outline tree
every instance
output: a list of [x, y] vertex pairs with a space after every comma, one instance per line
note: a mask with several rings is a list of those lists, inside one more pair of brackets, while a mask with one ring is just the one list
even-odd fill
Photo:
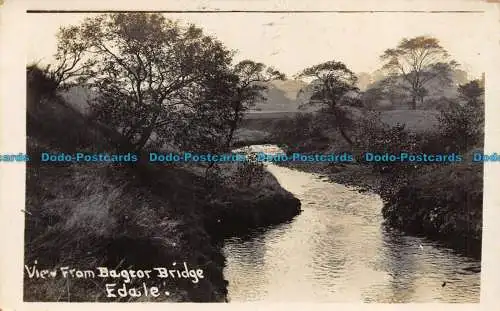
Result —
[[166, 137], [175, 136], [176, 117], [180, 111], [193, 111], [200, 108], [200, 103], [207, 97], [207, 86], [214, 85], [213, 81], [220, 76], [219, 72], [227, 71], [231, 62], [232, 52], [228, 50], [218, 41], [203, 34], [202, 30], [193, 25], [181, 27], [177, 22], [165, 19], [161, 14], [127, 13], [114, 13], [88, 18], [79, 26], [61, 30], [59, 37], [60, 51], [69, 51], [74, 54], [84, 71], [79, 77], [98, 93], [98, 97], [91, 103], [99, 120], [116, 127], [132, 144], [137, 151], [143, 148], [154, 132]]
[[230, 146], [235, 132], [248, 109], [254, 106], [256, 102], [267, 100], [263, 93], [269, 89], [267, 83], [273, 80], [285, 80], [286, 76], [282, 73], [272, 67], [268, 67], [264, 64], [248, 60], [243, 60], [235, 65], [232, 71], [233, 76], [232, 85], [228, 87], [233, 91], [229, 101], [230, 106], [228, 110], [229, 113], [228, 118], [229, 127], [226, 139], [226, 146]]
[[474, 80], [467, 83], [459, 85], [458, 90], [460, 100], [461, 99], [472, 105], [477, 106], [481, 98], [484, 94], [484, 86], [481, 85], [481, 81], [479, 80]]
[[[172, 128], [176, 129], [173, 136], [173, 140], [178, 148], [191, 151], [215, 153], [228, 151], [225, 144], [229, 123], [227, 116], [230, 112], [228, 101], [233, 91], [231, 88], [233, 76], [232, 76], [229, 68], [225, 71], [215, 73], [212, 78], [206, 81], [203, 90], [199, 92], [197, 96], [185, 102], [185, 109], [179, 109], [171, 113], [172, 123], [166, 129], [170, 131]], [[165, 137], [172, 136], [168, 131], [164, 133], [160, 131]]]
[[390, 75], [400, 76], [404, 83], [404, 87], [408, 89], [412, 97], [411, 104], [411, 109], [416, 109], [417, 100], [422, 101], [429, 91], [425, 88], [429, 81], [436, 80], [445, 83], [451, 83], [451, 78], [452, 70], [457, 67], [457, 63], [449, 59], [450, 55], [440, 44], [436, 38], [425, 36], [419, 36], [409, 39], [405, 38], [400, 42], [396, 48], [388, 49], [380, 56], [381, 60], [385, 62], [383, 66], [384, 70], [388, 71]]
[[66, 27], [61, 27], [57, 35], [57, 51], [54, 57], [56, 61], [55, 66], [49, 65], [44, 69], [56, 84], [58, 88], [66, 88], [74, 85], [76, 80], [84, 80], [92, 74], [91, 67], [96, 65], [97, 60], [91, 58], [83, 61], [87, 51], [88, 46], [81, 35], [79, 27], [75, 26], [70, 26]]
[[341, 62], [335, 61], [329, 61], [305, 69], [297, 75], [300, 78], [312, 78], [313, 80], [308, 87], [311, 93], [309, 104], [320, 104], [322, 112], [330, 117], [343, 138], [350, 145], [354, 144], [346, 132], [346, 128], [350, 123], [346, 109], [342, 109], [348, 105], [358, 105], [357, 98], [348, 95], [357, 94], [359, 90], [356, 85], [357, 81], [356, 75]]
[[[217, 135], [218, 147], [217, 152], [225, 152], [230, 150], [234, 135], [244, 117], [245, 113], [259, 101], [266, 101], [264, 94], [268, 89], [268, 82], [275, 80], [283, 80], [286, 78], [284, 74], [271, 67], [266, 66], [265, 64], [256, 62], [249, 60], [243, 60], [224, 73], [217, 79], [213, 81], [216, 85], [211, 91], [210, 96], [220, 104], [215, 106], [221, 108], [216, 110], [212, 107], [210, 111], [212, 115], [210, 118], [205, 118], [205, 120], [220, 120], [216, 127], [222, 135]], [[210, 162], [205, 171], [206, 181], [210, 171], [215, 166], [215, 162]], [[206, 144], [207, 140], [202, 143]]]
[[482, 146], [484, 138], [484, 119], [485, 115], [484, 108], [484, 97], [483, 99], [484, 90], [480, 85], [480, 80], [474, 80], [458, 87], [459, 98], [464, 102], [458, 102], [451, 106], [451, 109], [442, 111], [439, 119], [440, 123], [440, 128], [443, 138], [443, 143], [451, 147], [460, 152], [464, 152], [473, 147]]
[[[198, 109], [183, 112], [181, 119], [186, 120], [196, 119], [208, 121], [212, 122], [212, 128], [218, 130], [219, 151], [225, 152], [230, 149], [232, 141], [235, 132], [238, 128], [246, 112], [258, 102], [266, 101], [265, 93], [268, 89], [268, 82], [275, 80], [281, 80], [285, 79], [285, 75], [271, 67], [267, 67], [265, 64], [256, 62], [249, 60], [244, 60], [231, 67], [226, 71], [218, 73], [217, 78], [212, 79], [207, 85], [203, 99], [198, 105]], [[206, 137], [201, 143], [207, 145]], [[190, 128], [186, 127], [183, 132], [187, 131]]]

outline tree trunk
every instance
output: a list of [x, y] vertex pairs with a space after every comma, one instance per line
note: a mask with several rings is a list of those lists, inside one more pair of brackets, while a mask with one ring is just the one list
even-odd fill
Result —
[[224, 147], [230, 148], [231, 144], [235, 131], [236, 131], [241, 120], [240, 115], [242, 109], [241, 108], [241, 103], [239, 102], [234, 102], [233, 106], [232, 106], [234, 110], [234, 119], [230, 121], [230, 127], [229, 132], [227, 137], [226, 146]]
[[231, 126], [227, 138], [225, 146], [226, 148], [230, 148], [233, 137], [235, 132], [237, 128], [237, 121], [232, 124]]
[[352, 141], [348, 136], [345, 131], [342, 127], [338, 127], [338, 129], [341, 135], [347, 143], [351, 146], [353, 145], [353, 142]]
[[153, 117], [153, 118], [149, 126], [144, 130], [138, 143], [134, 144], [136, 145], [136, 152], [137, 152], [141, 151], [149, 139], [156, 126], [157, 120], [159, 116], [159, 110], [158, 110]]
[[336, 126], [344, 140], [352, 147], [353, 143], [345, 131], [344, 127], [345, 121], [344, 123], [345, 117], [342, 113], [343, 112], [337, 109], [339, 108], [332, 105], [333, 108], [334, 106], [333, 113], [335, 120]]
[[416, 96], [412, 96], [412, 100], [410, 104], [411, 110], [416, 110]]

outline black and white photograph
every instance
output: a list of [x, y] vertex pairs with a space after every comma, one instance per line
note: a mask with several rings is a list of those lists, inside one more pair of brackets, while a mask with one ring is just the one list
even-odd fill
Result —
[[160, 302], [230, 303], [252, 302], [275, 303], [479, 303], [482, 283], [484, 169], [500, 163], [500, 150], [485, 151], [485, 92], [488, 69], [484, 9], [458, 11], [390, 10], [370, 11], [356, 10], [272, 8], [250, 10], [212, 6], [208, 3], [187, 9], [137, 10], [27, 10], [23, 21], [26, 34], [26, 124], [25, 154], [15, 150], [0, 153], [2, 166], [24, 161], [25, 207], [11, 207], [23, 216], [22, 301], [27, 302]]

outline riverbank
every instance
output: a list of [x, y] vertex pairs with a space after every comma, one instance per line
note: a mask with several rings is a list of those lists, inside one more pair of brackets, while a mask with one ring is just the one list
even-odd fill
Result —
[[418, 170], [408, 174], [403, 173], [398, 176], [394, 174], [383, 174], [368, 165], [360, 164], [323, 164], [317, 163], [311, 164], [283, 162], [277, 164], [289, 168], [318, 174], [332, 182], [352, 187], [361, 192], [369, 191], [380, 195], [384, 202], [382, 213], [386, 225], [395, 228], [412, 235], [422, 236], [439, 242], [467, 256], [477, 258], [481, 257], [483, 172], [481, 164], [466, 164], [421, 166]]
[[[245, 187], [222, 185], [215, 191], [207, 190], [204, 179], [195, 172], [194, 168], [145, 164], [74, 163], [52, 164], [29, 161], [26, 167], [25, 265], [32, 266], [36, 260], [38, 269], [56, 269], [66, 266], [82, 270], [95, 269], [100, 266], [112, 269], [151, 269], [155, 267], [170, 267], [175, 262], [186, 262], [188, 266], [203, 270], [204, 279], [195, 284], [186, 278], [171, 283], [155, 277], [147, 281], [150, 286], [159, 286], [161, 291], [170, 293], [153, 300], [148, 297], [107, 297], [105, 287], [108, 282], [122, 282], [106, 278], [78, 279], [72, 280], [61, 278], [40, 279], [24, 276], [24, 300], [33, 302], [136, 301], [213, 302], [225, 302], [227, 297], [227, 283], [223, 274], [225, 260], [218, 242], [222, 237], [241, 233], [252, 228], [269, 225], [289, 220], [300, 213], [300, 202], [281, 187], [273, 176], [264, 171], [259, 182]], [[43, 101], [28, 101], [28, 135], [27, 152], [33, 160], [42, 152], [112, 152], [116, 149], [111, 138], [58, 98]], [[234, 176], [234, 169], [221, 167], [228, 177]], [[129, 286], [140, 287], [140, 280], [134, 280]]]
[[355, 188], [358, 192], [372, 192], [378, 194], [380, 194], [383, 176], [378, 173], [373, 171], [369, 165], [357, 164], [349, 164], [345, 163], [333, 164], [290, 162], [279, 162], [275, 164], [292, 169], [317, 174], [321, 177], [328, 178], [330, 182], [338, 183], [347, 186]]
[[[480, 280], [480, 261], [462, 256], [433, 241], [403, 234], [399, 231], [381, 226], [381, 198], [371, 193], [359, 193], [341, 185], [327, 182], [313, 174], [270, 164], [268, 168], [286, 189], [297, 195], [304, 207], [301, 215], [288, 223], [257, 231], [247, 237], [227, 239], [224, 244], [224, 253], [228, 261], [224, 272], [229, 284], [229, 297], [231, 302], [240, 303], [255, 301], [268, 302], [293, 302], [310, 301], [336, 303], [358, 303], [362, 301], [372, 303], [413, 303], [417, 302], [474, 303], [479, 302]], [[442, 290], [443, 280], [448, 283], [446, 290]]]

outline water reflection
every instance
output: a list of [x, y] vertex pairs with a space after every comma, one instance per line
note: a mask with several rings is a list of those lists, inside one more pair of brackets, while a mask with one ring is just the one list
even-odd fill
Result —
[[[228, 240], [226, 243], [226, 251], [231, 253], [234, 255], [227, 258], [227, 267], [237, 265], [241, 271], [245, 271], [248, 273], [243, 273], [231, 280], [231, 286], [242, 288], [251, 288], [254, 290], [247, 292], [246, 300], [258, 300], [263, 291], [265, 291], [267, 283], [267, 278], [264, 270], [265, 262], [265, 245], [257, 236], [247, 240], [236, 239]], [[237, 245], [240, 247], [231, 247], [231, 245]], [[227, 268], [226, 271], [231, 272]]]
[[[383, 228], [382, 241], [383, 246], [380, 250], [383, 255], [378, 265], [383, 271], [387, 271], [389, 277], [388, 284], [382, 287], [374, 300], [384, 302], [394, 302], [398, 303], [405, 302], [413, 302], [415, 293], [415, 279], [417, 267], [417, 263], [409, 250], [410, 247], [416, 247], [417, 245], [411, 246], [407, 244], [403, 236], [386, 228]], [[420, 244], [417, 248], [420, 249]]]
[[[406, 236], [397, 231], [382, 227], [380, 211], [382, 203], [377, 196], [370, 194], [360, 194], [341, 185], [325, 182], [314, 175], [269, 164], [268, 170], [274, 174], [283, 187], [295, 194], [302, 202], [304, 211], [291, 222], [254, 234], [249, 240], [231, 239], [226, 241], [224, 251], [228, 261], [224, 272], [229, 284], [229, 294], [231, 301], [285, 301], [358, 302], [479, 302], [479, 273], [473, 271], [481, 264], [476, 260], [462, 257], [447, 249], [420, 238]], [[444, 280], [447, 285], [442, 287]]]

